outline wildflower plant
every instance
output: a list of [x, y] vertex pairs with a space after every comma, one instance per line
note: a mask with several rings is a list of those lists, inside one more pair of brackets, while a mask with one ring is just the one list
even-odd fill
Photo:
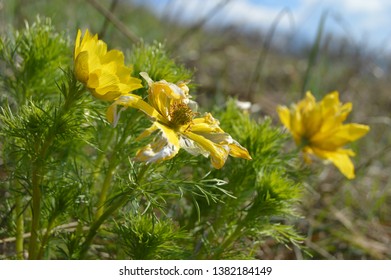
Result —
[[[296, 207], [300, 199], [302, 173], [296, 152], [283, 153], [283, 146], [289, 139], [281, 128], [273, 126], [269, 118], [255, 120], [235, 106], [235, 102], [231, 100], [223, 107], [216, 106], [212, 113], [204, 112], [190, 95], [190, 71], [170, 58], [162, 45], [138, 45], [129, 50], [131, 61], [127, 60], [122, 51], [108, 48], [111, 44], [86, 31], [83, 38], [78, 30], [75, 43], [54, 30], [48, 20], [39, 20], [21, 31], [13, 31], [2, 37], [0, 47], [0, 93], [1, 103], [0, 126], [1, 160], [0, 205], [0, 237], [10, 249], [1, 252], [2, 258], [57, 259], [219, 259], [230, 258], [241, 259], [258, 258], [264, 241], [271, 239], [288, 246], [300, 246], [302, 238], [293, 225], [299, 217]], [[36, 49], [38, 43], [45, 47]]]

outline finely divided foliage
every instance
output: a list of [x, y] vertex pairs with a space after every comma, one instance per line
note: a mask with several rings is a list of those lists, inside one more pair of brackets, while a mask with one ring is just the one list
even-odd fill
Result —
[[[259, 258], [260, 247], [269, 240], [301, 250], [303, 238], [293, 225], [301, 217], [296, 209], [309, 166], [303, 166], [297, 151], [285, 151], [284, 145], [291, 140], [279, 126], [274, 126], [269, 118], [254, 119], [230, 100], [210, 113], [200, 109], [190, 93], [195, 88], [191, 82], [192, 72], [170, 58], [162, 44], [139, 44], [128, 50], [131, 65], [125, 65], [125, 54], [119, 50], [108, 50], [110, 45], [88, 31], [78, 31], [74, 44], [65, 39], [65, 35], [56, 32], [48, 20], [39, 19], [34, 23], [0, 38], [0, 97], [1, 101], [0, 124], [1, 195], [0, 212], [0, 239], [11, 246], [1, 252], [1, 258], [14, 259], [196, 259]], [[307, 113], [325, 125], [331, 122], [338, 124], [338, 131], [327, 134], [328, 142], [321, 142], [340, 151], [339, 147], [364, 135], [367, 127], [350, 127], [356, 132], [354, 138], [339, 139], [346, 133], [341, 123], [346, 115], [340, 107], [337, 94], [330, 102], [324, 101], [318, 106], [308, 94], [308, 104], [300, 104], [300, 110], [280, 108], [281, 121], [293, 133], [296, 143], [303, 144], [303, 137], [307, 136], [305, 151], [320, 155], [311, 137], [320, 133], [303, 132], [310, 124]], [[346, 158], [342, 164], [334, 157], [325, 156], [352, 178], [351, 170], [345, 172]], [[314, 108], [323, 112], [321, 116], [310, 112]], [[302, 122], [300, 132], [292, 123]], [[331, 120], [337, 114], [340, 121]]]

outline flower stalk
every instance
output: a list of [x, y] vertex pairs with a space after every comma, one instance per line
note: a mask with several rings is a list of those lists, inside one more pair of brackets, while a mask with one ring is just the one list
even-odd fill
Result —
[[42, 170], [41, 166], [36, 166], [37, 162], [34, 163], [32, 170], [32, 216], [31, 233], [29, 245], [29, 259], [32, 260], [37, 258], [37, 253], [39, 246], [39, 240], [38, 242], [39, 237], [40, 225], [41, 203], [42, 194], [41, 191], [41, 181], [42, 175], [41, 170]]
[[97, 210], [95, 218], [98, 219], [102, 216], [105, 207], [104, 206], [106, 202], [108, 191], [109, 191], [112, 180], [113, 174], [116, 167], [116, 164], [114, 160], [111, 160], [102, 185], [102, 189], [101, 189], [97, 205]]
[[116, 200], [113, 200], [109, 207], [105, 209], [105, 210], [92, 224], [84, 241], [81, 246], [81, 248], [78, 255], [79, 259], [84, 259], [87, 252], [90, 247], [92, 242], [100, 227], [113, 213], [129, 201], [129, 195], [131, 195], [133, 191], [133, 189], [131, 189], [117, 197]]
[[15, 244], [16, 248], [16, 258], [20, 260], [25, 258], [24, 257], [24, 236], [23, 238], [24, 232], [24, 222], [23, 205], [23, 201], [22, 196], [18, 195], [15, 198], [16, 221], [16, 240]]

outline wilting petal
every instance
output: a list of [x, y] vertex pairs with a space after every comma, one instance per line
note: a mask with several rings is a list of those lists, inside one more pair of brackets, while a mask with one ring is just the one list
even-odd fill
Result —
[[[109, 122], [114, 126], [116, 126], [118, 122], [120, 115], [120, 113], [128, 107], [137, 102], [137, 100], [139, 100], [142, 98], [139, 96], [131, 94], [130, 94], [126, 96], [122, 96], [115, 101], [114, 103], [109, 106], [106, 112], [106, 117]], [[117, 108], [119, 106], [118, 105], [124, 106], [119, 112]]]
[[150, 144], [138, 151], [135, 160], [144, 162], [149, 163], [158, 162], [170, 159], [174, 157], [178, 152], [180, 147], [179, 144], [179, 139], [175, 132], [169, 128], [165, 127], [165, 126], [155, 122], [156, 127], [161, 130], [161, 135], [157, 137], [157, 139], [151, 144]]
[[[107, 120], [115, 126], [119, 120], [120, 112], [128, 107], [132, 107], [138, 109], [142, 111], [152, 118], [161, 122], [164, 123], [166, 122], [166, 119], [161, 116], [159, 112], [150, 105], [144, 101], [142, 99], [139, 95], [129, 94], [127, 95], [123, 95], [118, 98], [112, 105], [110, 105], [106, 113]], [[124, 106], [124, 108], [117, 112], [118, 105]]]
[[209, 152], [197, 145], [197, 143], [190, 139], [186, 137], [180, 137], [180, 147], [182, 148], [189, 153], [195, 156], [200, 155], [204, 155], [202, 156], [207, 157], [209, 156]]
[[171, 105], [178, 100], [183, 101], [185, 100], [188, 101], [188, 92], [186, 92], [187, 87], [180, 87], [174, 83], [170, 83], [164, 80], [155, 82], [151, 79], [147, 73], [141, 72], [140, 74], [147, 82], [149, 86], [148, 93], [148, 102], [155, 108], [159, 111], [161, 115], [168, 119], [169, 119], [169, 116]]
[[247, 149], [242, 146], [235, 140], [233, 140], [233, 142], [229, 144], [229, 151], [230, 149], [229, 155], [234, 157], [241, 158], [249, 160], [253, 159], [252, 158], [249, 153]]
[[159, 128], [154, 124], [156, 123], [153, 123], [153, 125], [145, 130], [145, 131], [140, 134], [136, 139], [136, 141], [138, 141], [144, 138], [149, 136]]
[[223, 167], [227, 158], [229, 153], [229, 149], [227, 145], [222, 145], [216, 144], [202, 136], [196, 134], [191, 132], [187, 132], [186, 131], [185, 136], [194, 141], [199, 147], [208, 152], [211, 158], [211, 162], [214, 168], [219, 169]]
[[196, 133], [199, 135], [211, 141], [216, 144], [218, 144], [224, 146], [226, 145], [228, 150], [229, 150], [229, 155], [236, 157], [247, 159], [249, 160], [252, 159], [248, 152], [246, 148], [243, 147], [227, 133]]

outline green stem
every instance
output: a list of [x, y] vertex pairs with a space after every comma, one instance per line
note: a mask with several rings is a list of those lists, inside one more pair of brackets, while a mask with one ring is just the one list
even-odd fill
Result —
[[24, 236], [23, 238], [24, 230], [24, 222], [23, 207], [22, 198], [20, 195], [16, 195], [15, 202], [16, 203], [15, 207], [17, 217], [16, 218], [16, 258], [22, 260], [20, 259], [24, 259], [23, 253], [24, 251]]
[[150, 165], [151, 164], [144, 164], [138, 174], [136, 180], [137, 180], [137, 184], [140, 184], [142, 180], [142, 179], [144, 176]]
[[54, 224], [55, 218], [54, 216], [49, 222], [47, 227], [46, 230], [45, 235], [43, 237], [41, 242], [40, 247], [38, 254], [38, 259], [42, 259], [43, 257], [44, 250], [48, 242], [50, 235], [52, 229]]
[[116, 167], [113, 160], [110, 163], [105, 177], [103, 183], [98, 202], [97, 207], [98, 207], [95, 218], [98, 219], [100, 218], [104, 211], [104, 206], [106, 202], [107, 196], [108, 191], [110, 187], [114, 171]]
[[227, 249], [232, 246], [235, 241], [242, 235], [242, 230], [243, 228], [242, 223], [239, 223], [234, 232], [226, 238], [223, 242], [218, 248], [212, 256], [212, 259], [220, 259], [222, 253]]
[[107, 152], [109, 145], [110, 145], [115, 134], [115, 130], [111, 128], [110, 133], [107, 138], [108, 138], [102, 149], [102, 152], [100, 153], [95, 161], [95, 167], [93, 175], [94, 176], [93, 178], [96, 183], [100, 174], [100, 170], [103, 162], [106, 157], [106, 153], [104, 152]]
[[32, 218], [31, 233], [29, 245], [29, 259], [37, 259], [37, 249], [39, 245], [38, 238], [38, 234], [40, 227], [40, 221], [41, 199], [41, 195], [42, 197], [40, 186], [40, 174], [39, 170], [41, 169], [36, 166], [33, 166], [32, 179]]
[[50, 153], [50, 149], [52, 146], [57, 135], [58, 124], [62, 125], [63, 118], [73, 107], [76, 102], [81, 96], [82, 92], [77, 89], [77, 81], [74, 79], [69, 82], [68, 89], [68, 94], [65, 94], [66, 98], [65, 102], [55, 116], [54, 122], [53, 126], [49, 127], [48, 133], [43, 142], [37, 139], [35, 143], [35, 151], [37, 154], [37, 158], [32, 161], [32, 177], [31, 181], [32, 189], [32, 213], [31, 234], [29, 244], [29, 259], [37, 259], [42, 257], [44, 246], [49, 237], [50, 230], [54, 221], [54, 220], [49, 224], [45, 236], [47, 238], [40, 240], [43, 242], [40, 248], [39, 237], [41, 231], [40, 224], [42, 192], [41, 189], [42, 182], [44, 177], [45, 163]]
[[50, 133], [43, 144], [39, 156], [32, 164], [32, 216], [31, 235], [29, 245], [29, 259], [38, 259], [39, 238], [40, 226], [40, 221], [41, 201], [42, 197], [41, 186], [43, 176], [44, 164], [48, 154], [49, 148], [52, 144], [54, 139], [54, 134]]
[[[99, 219], [99, 217], [103, 214], [107, 197], [108, 191], [109, 191], [113, 175], [117, 163], [117, 159], [116, 155], [123, 145], [128, 136], [127, 133], [123, 133], [117, 142], [113, 150], [109, 159], [109, 164], [107, 172], [103, 182], [97, 206], [97, 213], [96, 211], [95, 219]], [[114, 135], [114, 130], [111, 131], [113, 131], [109, 137], [109, 138], [105, 146], [105, 150], [107, 151], [109, 145], [112, 141], [112, 139]], [[129, 121], [127, 125], [128, 127], [131, 123]], [[127, 132], [127, 129], [123, 130]]]
[[[97, 233], [98, 230], [105, 220], [118, 209], [125, 204], [128, 200], [128, 195], [125, 193], [120, 196], [117, 201], [113, 202], [102, 214], [98, 219], [93, 222], [90, 228], [87, 236], [81, 247], [81, 249], [79, 253], [79, 259], [84, 259], [85, 256], [92, 243], [93, 239]], [[131, 190], [127, 193], [129, 194], [134, 190]]]
[[[133, 188], [127, 191], [116, 197], [116, 200], [113, 199], [111, 203], [107, 209], [94, 221], [89, 230], [88, 234], [86, 238], [81, 246], [81, 249], [79, 253], [79, 259], [84, 259], [87, 252], [91, 245], [92, 241], [100, 227], [107, 219], [111, 215], [128, 201], [128, 196], [133, 193]], [[144, 165], [139, 172], [137, 178], [137, 184], [140, 184], [144, 176], [150, 165]]]
[[[97, 219], [103, 214], [104, 210], [104, 205], [106, 202], [108, 191], [110, 187], [112, 179], [113, 173], [116, 167], [115, 158], [115, 154], [118, 148], [119, 144], [122, 144], [121, 140], [116, 146], [109, 160], [109, 164], [107, 172], [102, 185], [97, 206], [97, 211], [95, 217], [95, 219]], [[107, 151], [110, 144], [115, 134], [115, 130], [113, 128], [104, 147], [104, 151]], [[95, 174], [98, 174], [105, 155], [103, 152], [100, 157], [99, 155], [97, 169]]]

